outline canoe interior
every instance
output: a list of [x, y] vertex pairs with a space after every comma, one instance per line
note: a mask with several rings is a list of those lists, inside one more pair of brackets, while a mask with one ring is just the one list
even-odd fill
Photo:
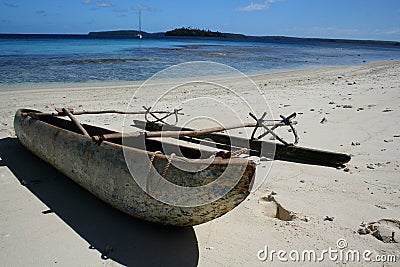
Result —
[[[197, 159], [211, 156], [212, 153], [206, 153], [195, 148], [182, 145], [162, 143], [160, 140], [150, 139], [146, 139], [145, 143], [145, 147], [146, 151], [153, 152], [159, 151], [165, 154], [166, 149], [170, 155], [171, 151], [175, 153], [179, 156], [192, 159]], [[82, 134], [76, 125], [71, 121], [49, 115], [50, 116], [40, 116], [40, 120], [51, 125], [73, 132], [78, 134]], [[90, 136], [110, 134], [116, 132], [105, 128], [97, 127], [92, 125], [82, 124], [82, 125]], [[115, 144], [122, 145], [122, 138], [116, 138], [112, 139], [107, 139], [107, 141]]]

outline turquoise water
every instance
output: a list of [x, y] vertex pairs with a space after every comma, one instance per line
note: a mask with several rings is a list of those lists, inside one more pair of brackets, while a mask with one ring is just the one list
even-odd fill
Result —
[[164, 39], [91, 39], [81, 36], [42, 36], [38, 37], [26, 36], [0, 36], [0, 87], [24, 83], [81, 82], [106, 81], [127, 81], [144, 80], [161, 70], [176, 64], [192, 61], [211, 61], [225, 64], [235, 68], [245, 73], [262, 72], [291, 69], [299, 69], [339, 65], [352, 65], [381, 60], [400, 59], [400, 47], [391, 45], [365, 45], [336, 42], [332, 43], [310, 42], [299, 41], [288, 43], [283, 42], [241, 41], [210, 39], [190, 39], [186, 38]]

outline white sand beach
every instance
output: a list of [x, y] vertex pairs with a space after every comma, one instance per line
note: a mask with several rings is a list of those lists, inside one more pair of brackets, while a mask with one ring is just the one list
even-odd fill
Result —
[[[344, 250], [372, 251], [371, 260], [377, 255], [397, 255], [397, 263], [387, 263], [383, 266], [397, 266], [400, 261], [400, 243], [384, 243], [370, 234], [359, 235], [360, 224], [381, 221], [382, 236], [394, 233], [394, 240], [400, 242], [399, 222], [400, 216], [400, 128], [398, 124], [400, 117], [400, 60], [376, 62], [358, 66], [331, 67], [320, 69], [287, 71], [250, 76], [266, 99], [275, 118], [297, 112], [297, 128], [300, 138], [299, 146], [352, 154], [352, 158], [345, 169], [339, 169], [280, 161], [261, 161], [257, 168], [257, 178], [261, 179], [269, 173], [264, 183], [233, 211], [213, 221], [193, 227], [167, 227], [137, 220], [108, 206], [23, 148], [16, 139], [13, 128], [13, 117], [17, 108], [29, 108], [50, 112], [59, 107], [69, 107], [80, 110], [126, 109], [133, 95], [141, 83], [108, 83], [86, 84], [28, 85], [0, 91], [0, 266], [268, 266], [285, 264], [276, 255], [272, 262], [258, 259], [260, 249], [292, 251], [338, 249], [337, 241], [342, 238], [348, 243]], [[225, 123], [235, 122], [224, 111], [222, 106], [204, 100], [201, 105], [184, 104], [184, 122], [193, 117], [217, 113]], [[255, 90], [241, 80], [227, 79], [221, 83], [240, 92], [257, 112], [270, 111]], [[211, 88], [195, 93], [197, 84], [193, 84], [190, 92], [193, 98], [207, 95], [233, 106], [243, 120], [251, 122], [247, 109], [241, 107], [227, 91]], [[78, 117], [83, 122], [117, 130], [122, 129], [123, 117], [117, 115], [85, 116]], [[169, 110], [188, 98], [186, 92], [177, 90], [161, 100], [158, 107]], [[133, 100], [139, 111], [142, 105], [149, 105], [166, 89], [161, 85], [159, 91], [155, 89], [139, 95]], [[368, 264], [362, 259], [358, 262], [329, 259], [325, 254], [324, 266], [364, 266]], [[288, 222], [275, 216], [278, 205], [294, 216]], [[301, 267], [319, 263], [305, 261], [296, 263]], [[210, 126], [203, 122], [198, 122], [198, 128]], [[244, 134], [233, 130], [233, 134]]]

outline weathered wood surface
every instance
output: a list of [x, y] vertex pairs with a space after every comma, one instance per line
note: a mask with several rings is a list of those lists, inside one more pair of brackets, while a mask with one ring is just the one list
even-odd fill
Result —
[[[152, 130], [149, 132], [130, 132], [122, 134], [123, 133], [117, 133], [107, 134], [100, 137], [104, 140], [108, 140], [126, 137], [125, 138], [131, 137], [136, 138], [143, 137], [147, 138], [160, 137], [166, 137], [164, 138], [170, 137], [174, 138], [189, 137], [202, 137], [206, 135], [218, 132], [235, 129], [242, 128], [250, 127], [251, 128], [256, 127], [256, 123], [246, 123], [242, 124], [234, 125], [223, 127], [224, 126], [208, 128], [199, 130], [185, 129], [182, 128], [180, 131], [177, 131], [178, 128], [170, 128], [174, 130], [168, 131], [162, 131]], [[271, 125], [273, 125], [273, 129], [275, 129], [280, 126], [285, 126], [285, 123], [275, 123]], [[93, 136], [93, 140], [97, 142], [97, 141], [101, 140], [99, 136]], [[268, 131], [275, 137], [280, 138], [276, 136], [276, 134], [272, 132], [269, 128]], [[149, 122], [149, 124], [153, 124], [153, 122]]]
[[[234, 187], [229, 189], [228, 193], [213, 201], [202, 205], [192, 207], [171, 205], [160, 201], [148, 195], [131, 175], [126, 160], [126, 156], [131, 159], [130, 167], [143, 167], [144, 163], [138, 159], [154, 157], [153, 164], [158, 173], [162, 172], [169, 161], [165, 155], [134, 148], [128, 148], [124, 150], [122, 145], [104, 141], [101, 145], [95, 144], [91, 138], [50, 124], [42, 120], [35, 119], [28, 115], [32, 110], [18, 110], [15, 115], [14, 126], [17, 137], [24, 146], [34, 154], [50, 164], [99, 198], [120, 210], [137, 218], [163, 224], [182, 226], [195, 225], [206, 222], [223, 215], [238, 205], [248, 196], [253, 178], [255, 174], [255, 163], [239, 158], [223, 159], [216, 157], [208, 167], [197, 172], [188, 172], [176, 167], [173, 163], [178, 163], [195, 168], [206, 164], [201, 160], [181, 159], [177, 157], [171, 160], [172, 164], [166, 173], [165, 179], [177, 185], [188, 187], [196, 187], [209, 184], [226, 171], [228, 163], [233, 172], [243, 170], [242, 175]], [[50, 116], [50, 120], [59, 121], [60, 125], [69, 125], [73, 128], [72, 122]], [[83, 125], [92, 136], [95, 129], [103, 129], [92, 126]], [[172, 197], [181, 198], [180, 194]], [[103, 131], [110, 134], [109, 130]]]
[[[112, 114], [133, 115], [143, 115], [149, 112], [145, 111], [129, 111], [111, 110], [91, 111], [87, 110], [81, 111], [76, 111], [72, 109], [69, 108], [67, 109], [71, 114], [76, 115], [91, 115], [108, 114]], [[32, 112], [30, 115], [33, 117], [38, 118], [42, 116], [67, 116], [67, 115], [64, 111], [63, 112], [64, 108], [55, 108], [56, 112], [48, 113], [44, 113]], [[157, 114], [169, 114], [172, 112], [166, 111], [151, 111], [152, 113]], [[181, 112], [177, 112], [178, 115], [183, 115], [185, 114]]]
[[[142, 132], [144, 133], [137, 132], [123, 133], [125, 134], [119, 133], [107, 134], [102, 137], [105, 140], [115, 139], [119, 138], [128, 137], [136, 137], [138, 138], [142, 136], [146, 138], [163, 137], [167, 138], [168, 137], [177, 138], [185, 136], [189, 137], [202, 136], [212, 133], [219, 132], [227, 130], [240, 128], [247, 127], [255, 127], [255, 123], [249, 123], [247, 124], [233, 125], [229, 127], [218, 127], [208, 128], [200, 130], [174, 131], [160, 131]], [[100, 138], [96, 136], [92, 137], [95, 141], [99, 141]]]
[[[334, 167], [340, 167], [350, 161], [351, 157], [346, 154], [320, 150], [295, 146], [289, 146], [278, 143], [258, 140], [250, 140], [239, 137], [229, 136], [225, 134], [215, 133], [211, 133], [209, 134], [199, 135], [195, 138], [202, 139], [210, 139], [217, 143], [217, 149], [218, 148], [225, 149], [230, 146], [249, 148], [251, 155], [262, 156], [269, 158], [273, 158], [277, 160], [296, 162], [300, 163]], [[134, 120], [134, 124], [136, 127], [150, 131], [159, 131], [163, 130], [168, 131], [189, 131], [193, 129], [167, 125], [148, 123], [138, 120]], [[200, 142], [192, 138], [188, 138], [182, 137], [183, 140], [199, 143]], [[220, 147], [218, 144], [223, 144]]]
[[63, 112], [67, 114], [67, 115], [71, 120], [79, 129], [85, 136], [90, 136], [87, 131], [83, 128], [79, 121], [75, 118], [75, 116], [71, 114], [71, 113], [68, 109], [62, 108]]

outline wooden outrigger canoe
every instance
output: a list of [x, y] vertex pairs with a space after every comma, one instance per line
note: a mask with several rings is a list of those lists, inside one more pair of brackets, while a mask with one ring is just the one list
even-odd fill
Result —
[[[195, 143], [204, 143], [204, 139], [212, 140], [214, 146], [221, 149], [231, 150], [231, 147], [244, 148], [249, 148], [249, 154], [260, 157], [264, 157], [277, 160], [287, 161], [300, 163], [332, 167], [342, 167], [351, 160], [351, 156], [347, 154], [321, 150], [297, 146], [259, 140], [250, 140], [243, 138], [234, 136], [230, 136], [220, 133], [209, 133], [202, 135], [198, 135], [194, 137], [181, 136], [179, 139]], [[194, 131], [190, 128], [183, 128], [171, 125], [165, 125], [157, 123], [148, 123], [138, 120], [134, 120], [134, 125], [138, 128], [144, 129], [148, 131]]]
[[[123, 145], [122, 138], [117, 138], [97, 143], [90, 137], [116, 133], [109, 130], [85, 124], [81, 125], [88, 135], [82, 134], [76, 123], [34, 110], [21, 109], [16, 112], [14, 120], [15, 133], [22, 144], [35, 155], [47, 162], [90, 192], [102, 200], [120, 210], [137, 218], [162, 224], [182, 226], [189, 226], [203, 223], [221, 216], [239, 205], [249, 194], [255, 173], [255, 163], [246, 159], [235, 157], [228, 158], [214, 157], [210, 164], [210, 159], [199, 159], [200, 151], [191, 147], [180, 146], [171, 144], [166, 145], [157, 140], [144, 139], [145, 147], [127, 147]], [[133, 178], [128, 166], [142, 168], [145, 163], [134, 159], [148, 158], [158, 173], [163, 173], [165, 179], [174, 184], [186, 187], [201, 187], [209, 184], [220, 176], [225, 174], [229, 164], [230, 171], [227, 175], [235, 175], [235, 170], [241, 177], [231, 177], [237, 181], [233, 187], [224, 188], [224, 183], [218, 187], [222, 191], [227, 189], [227, 193], [216, 199], [206, 201], [201, 205], [186, 206], [169, 204], [150, 196], [137, 181]], [[179, 150], [187, 158], [183, 159], [179, 156], [169, 158], [162, 152], [165, 147]], [[175, 163], [187, 165], [192, 169], [199, 168], [197, 172], [186, 171], [176, 167]], [[127, 155], [133, 162], [125, 162]]]

